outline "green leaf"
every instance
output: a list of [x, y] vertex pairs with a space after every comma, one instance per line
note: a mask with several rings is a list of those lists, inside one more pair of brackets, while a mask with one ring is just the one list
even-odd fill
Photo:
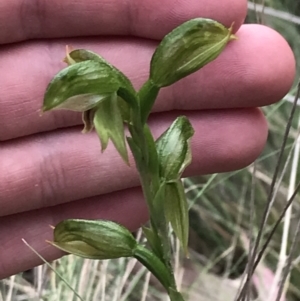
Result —
[[174, 180], [178, 179], [186, 166], [190, 163], [191, 159], [191, 152], [189, 142], [190, 138], [194, 135], [194, 131], [189, 121], [185, 116], [182, 116], [177, 118], [169, 128], [160, 136], [156, 142], [157, 149], [160, 166], [160, 176], [168, 181]]
[[189, 229], [189, 223], [188, 206], [186, 197], [183, 186], [181, 180], [177, 180], [176, 182], [166, 183], [165, 192], [165, 200], [164, 204], [165, 208], [165, 215], [168, 222], [170, 222], [173, 229], [180, 242], [185, 253], [187, 254], [188, 241]]
[[[127, 142], [129, 146], [134, 157], [137, 164], [142, 160], [142, 154], [140, 149], [139, 146], [137, 146], [131, 137], [126, 137]], [[139, 168], [138, 164], [137, 167], [138, 168]]]
[[129, 230], [118, 224], [110, 221], [98, 220], [97, 221], [87, 220], [70, 219], [63, 221], [56, 226], [54, 230], [54, 241], [49, 243], [66, 252], [74, 254], [82, 257], [94, 259], [110, 259], [124, 257], [129, 257], [133, 256], [135, 248], [137, 247], [137, 242]]
[[127, 123], [128, 125], [131, 121], [130, 110], [130, 108], [126, 102], [120, 97], [118, 95], [118, 106], [121, 113], [123, 122]]
[[151, 60], [150, 79], [159, 87], [167, 86], [198, 70], [216, 58], [222, 51], [230, 40], [237, 39], [232, 33], [232, 28], [226, 28], [221, 24], [213, 20], [200, 18], [196, 18], [184, 23], [165, 36], [156, 50]]
[[173, 290], [175, 289], [170, 288], [169, 291], [169, 293], [170, 301], [184, 301], [184, 299], [181, 294], [177, 291]]
[[152, 173], [151, 174], [155, 176], [158, 175], [159, 171], [159, 164], [157, 151], [155, 142], [149, 127], [147, 124], [145, 124], [143, 130], [147, 146], [148, 154], [147, 163], [148, 171]]
[[118, 104], [118, 98], [116, 94], [113, 94], [109, 97], [108, 97], [100, 103], [96, 107], [93, 120], [96, 131], [100, 139], [102, 151], [103, 152], [107, 147], [109, 139], [111, 139], [114, 145], [121, 156], [126, 163], [129, 164], [127, 151], [125, 139], [124, 126], [122, 116]]
[[150, 210], [151, 220], [155, 225], [158, 229], [164, 229], [166, 224], [164, 217], [164, 210], [165, 190], [165, 183], [161, 183], [161, 184], [154, 197], [150, 205], [151, 205]]
[[160, 242], [157, 233], [154, 232], [153, 229], [145, 227], [142, 227], [143, 231], [144, 234], [147, 239], [147, 241], [149, 244], [151, 248], [158, 258], [163, 259], [163, 254], [162, 247], [160, 244]]
[[162, 261], [152, 252], [141, 245], [138, 244], [134, 252], [134, 257], [146, 267], [160, 282], [165, 288], [168, 292], [169, 287], [173, 286], [174, 285], [173, 281], [173, 277], [172, 275]]
[[185, 157], [183, 162], [179, 171], [179, 175], [181, 175], [187, 166], [190, 165], [190, 164], [192, 160], [192, 154], [190, 144], [190, 139], [188, 139], [187, 142], [188, 145]]

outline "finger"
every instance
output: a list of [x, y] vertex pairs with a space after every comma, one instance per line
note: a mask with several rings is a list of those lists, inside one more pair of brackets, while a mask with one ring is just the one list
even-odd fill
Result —
[[[155, 106], [155, 111], [164, 111], [176, 109], [193, 110], [217, 108], [230, 108], [263, 106], [280, 100], [289, 90], [295, 76], [295, 62], [293, 54], [285, 40], [277, 33], [266, 27], [256, 25], [242, 26], [238, 34], [240, 40], [231, 42], [219, 58], [201, 70], [172, 86], [168, 88], [162, 89]], [[0, 76], [1, 80], [0, 85], [1, 96], [0, 107], [0, 118], [2, 125], [0, 129], [0, 141], [13, 138], [81, 123], [81, 117], [77, 114], [72, 114], [64, 112], [51, 112], [39, 117], [39, 112], [46, 87], [53, 75], [65, 66], [60, 60], [64, 55], [64, 43], [58, 42], [48, 44], [42, 43], [30, 43], [19, 46], [4, 48], [0, 52]], [[121, 69], [133, 82], [136, 87], [140, 87], [148, 76], [150, 59], [155, 47], [155, 42], [135, 40], [106, 39], [100, 42], [96, 41], [84, 40], [70, 43], [76, 47], [82, 47], [90, 49], [102, 54], [106, 59]]]
[[106, 1], [81, 0], [77, 1], [68, 0], [62, 1], [58, 0], [44, 1], [26, 1], [16, 0], [8, 1], [2, 0], [0, 3], [1, 17], [0, 22], [0, 28], [6, 28], [1, 32], [0, 39], [0, 44], [9, 43], [30, 39], [77, 36], [110, 35], [132, 35], [155, 39], [159, 39], [176, 26], [183, 22], [195, 17], [206, 17], [215, 19], [229, 26], [234, 22], [237, 29], [243, 23], [247, 10], [247, 0], [224, 0], [220, 1], [200, 0], [181, 0], [177, 1], [169, 0], [164, 0], [163, 6], [159, 0], [142, 0], [120, 1], [116, 0]]
[[[133, 163], [131, 168], [124, 163], [111, 144], [103, 154], [100, 153], [100, 147], [98, 139], [95, 134], [82, 135], [77, 127], [71, 129], [47, 133], [17, 140], [7, 141], [0, 150], [0, 189], [1, 215], [8, 215], [23, 211], [31, 210], [94, 196], [140, 185]], [[259, 154], [264, 146], [267, 135], [267, 125], [261, 112], [257, 109], [238, 109], [234, 110], [221, 110], [169, 113], [155, 113], [150, 120], [150, 125], [156, 137], [166, 129], [174, 120], [178, 114], [187, 115], [196, 131], [192, 141], [193, 164], [189, 169], [188, 175], [194, 175], [228, 171], [241, 168], [251, 163]]]
[[53, 260], [63, 255], [63, 253], [46, 243], [45, 240], [53, 240], [52, 230], [48, 225], [56, 225], [59, 221], [69, 218], [98, 219], [104, 219], [114, 221], [124, 225], [131, 230], [135, 230], [148, 220], [148, 216], [146, 206], [140, 190], [135, 188], [90, 199], [87, 199], [58, 206], [0, 218], [0, 235], [1, 239], [0, 250], [0, 280], [6, 277], [31, 268], [43, 262], [23, 243], [22, 238], [44, 257], [49, 261]]

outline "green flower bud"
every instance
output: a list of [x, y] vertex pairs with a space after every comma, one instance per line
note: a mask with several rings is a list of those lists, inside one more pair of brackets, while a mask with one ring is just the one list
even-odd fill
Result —
[[124, 257], [130, 257], [134, 255], [134, 251], [137, 246], [137, 242], [129, 230], [119, 224], [109, 221], [99, 220], [95, 221], [87, 220], [67, 220], [63, 221], [56, 226], [54, 230], [54, 241], [50, 243], [54, 246], [68, 253], [86, 258], [103, 260], [101, 259], [110, 259]]
[[100, 102], [104, 98], [112, 93], [116, 93], [132, 108], [137, 109], [138, 103], [136, 93], [129, 79], [123, 73], [103, 59], [102, 57], [92, 52], [81, 49], [70, 51], [67, 47], [67, 54], [64, 60], [69, 66], [58, 73], [48, 85], [44, 98], [43, 111], [55, 109], [65, 109], [83, 112], [92, 108]]
[[73, 64], [59, 72], [50, 83], [44, 97], [43, 111], [47, 111], [53, 109], [67, 109], [77, 111], [84, 111], [92, 108], [106, 95], [116, 92], [120, 86], [118, 80], [113, 75], [109, 67], [106, 65], [99, 62], [89, 61], [85, 61], [79, 63]]
[[209, 19], [197, 18], [184, 23], [165, 36], [156, 50], [151, 61], [150, 78], [156, 86], [161, 87], [167, 86], [198, 70], [216, 58], [222, 51], [228, 42], [236, 38], [232, 33], [232, 28], [227, 28], [215, 21]]

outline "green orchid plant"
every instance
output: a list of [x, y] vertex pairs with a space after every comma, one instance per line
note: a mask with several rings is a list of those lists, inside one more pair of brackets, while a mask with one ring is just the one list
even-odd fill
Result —
[[[85, 134], [95, 128], [100, 140], [102, 151], [106, 149], [110, 139], [124, 161], [129, 165], [128, 147], [132, 152], [150, 215], [149, 227], [144, 227], [143, 232], [147, 240], [147, 247], [137, 242], [131, 232], [123, 226], [111, 221], [101, 220], [86, 220], [72, 219], [63, 221], [54, 227], [54, 239], [50, 244], [62, 250], [82, 257], [100, 260], [124, 257], [133, 257], [140, 261], [160, 281], [172, 301], [184, 301], [183, 296], [177, 289], [172, 267], [171, 244], [169, 235], [170, 225], [181, 244], [183, 250], [187, 255], [189, 226], [188, 215], [188, 205], [181, 179], [183, 171], [191, 163], [191, 154], [190, 141], [194, 132], [192, 125], [185, 116], [178, 117], [168, 129], [156, 140], [153, 137], [147, 122], [149, 116], [160, 89], [169, 86], [201, 68], [216, 58], [223, 50], [228, 42], [237, 38], [232, 33], [232, 28], [227, 28], [214, 20], [197, 18], [184, 23], [166, 35], [156, 49], [151, 60], [149, 78], [137, 92], [128, 78], [119, 70], [95, 53], [82, 49], [68, 51], [64, 61], [69, 65], [57, 74], [47, 87], [42, 108], [43, 112], [60, 109], [64, 109], [82, 112]], [[130, 134], [125, 135], [125, 126]]]

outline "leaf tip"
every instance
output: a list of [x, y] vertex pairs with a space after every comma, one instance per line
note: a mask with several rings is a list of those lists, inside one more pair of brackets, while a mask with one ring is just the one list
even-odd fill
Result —
[[122, 156], [122, 158], [126, 165], [130, 167], [130, 164], [129, 159], [127, 154], [127, 152], [125, 156]]
[[84, 127], [81, 132], [83, 134], [87, 134], [88, 132], [86, 128], [87, 127]]
[[87, 126], [85, 123], [84, 127], [81, 132], [82, 134], [86, 134], [92, 132], [93, 128], [94, 127]]
[[229, 37], [229, 41], [234, 40], [238, 40], [238, 37], [234, 34], [232, 33], [235, 22], [232, 22], [232, 23], [229, 29], [229, 35], [230, 33]]
[[230, 41], [233, 40], [238, 40], [239, 39], [235, 34], [231, 34], [229, 39]]
[[70, 53], [71, 52], [73, 51], [73, 47], [68, 45], [66, 45], [66, 56], [63, 60], [63, 62], [69, 65], [75, 64], [77, 62], [71, 58]]
[[100, 140], [101, 150], [101, 154], [103, 154], [107, 147], [108, 143], [105, 143], [101, 141], [101, 138]]
[[42, 108], [40, 110], [41, 114], [42, 114], [48, 111], [55, 109], [55, 107], [50, 104], [52, 103], [49, 103], [49, 99], [46, 97], [45, 96]]

